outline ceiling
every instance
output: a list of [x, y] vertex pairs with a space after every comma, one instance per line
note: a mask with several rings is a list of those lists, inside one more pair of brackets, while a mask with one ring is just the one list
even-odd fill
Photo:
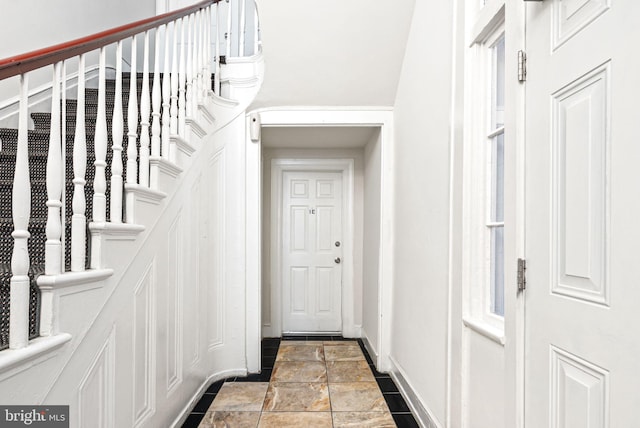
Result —
[[328, 149], [343, 148], [360, 148], [365, 146], [372, 138], [379, 128], [375, 127], [263, 127], [261, 131], [261, 141], [264, 148], [324, 148]]
[[328, 0], [316, 1], [294, 0], [260, 0], [259, 9], [265, 66], [265, 79], [261, 90], [250, 109], [277, 106], [393, 106], [415, 0]]

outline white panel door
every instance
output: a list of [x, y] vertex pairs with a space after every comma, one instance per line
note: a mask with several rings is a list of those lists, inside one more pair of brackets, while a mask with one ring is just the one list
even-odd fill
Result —
[[526, 38], [528, 63], [526, 90], [526, 230], [527, 284], [525, 299], [525, 420], [527, 428], [629, 428], [639, 426], [637, 411], [640, 407], [640, 298], [638, 248], [640, 240], [640, 87], [638, 55], [630, 52], [640, 38], [640, 3], [636, 0], [550, 0], [527, 4]]
[[283, 215], [282, 224], [283, 262], [282, 279], [283, 313], [283, 332], [337, 332], [342, 330], [341, 306], [342, 286], [342, 244], [342, 174], [333, 172], [294, 172], [284, 171], [283, 176]]

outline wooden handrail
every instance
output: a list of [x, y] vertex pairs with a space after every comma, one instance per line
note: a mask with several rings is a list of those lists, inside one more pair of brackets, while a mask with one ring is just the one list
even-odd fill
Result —
[[221, 1], [222, 0], [204, 0], [194, 5], [153, 17], [145, 19], [80, 38], [67, 42], [0, 60], [0, 80], [25, 73], [99, 48], [170, 22]]

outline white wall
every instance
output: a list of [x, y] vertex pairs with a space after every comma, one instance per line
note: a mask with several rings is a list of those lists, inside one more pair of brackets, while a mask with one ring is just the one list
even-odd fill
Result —
[[367, 338], [373, 350], [379, 350], [379, 291], [380, 229], [381, 200], [380, 196], [381, 178], [381, 133], [378, 129], [364, 148], [364, 184], [363, 249], [363, 320], [362, 325], [363, 337]]
[[399, 0], [392, 3], [385, 0], [326, 0], [319, 2], [292, 0], [260, 0], [259, 5], [263, 50], [267, 66], [264, 85], [252, 108], [275, 106], [388, 106], [393, 104], [412, 11], [415, 0]]
[[363, 232], [363, 202], [364, 168], [363, 149], [264, 149], [262, 162], [263, 179], [262, 190], [263, 194], [262, 258], [262, 321], [264, 334], [279, 336], [281, 332], [274, 332], [268, 333], [271, 325], [271, 312], [272, 308], [270, 275], [271, 221], [271, 160], [279, 158], [286, 159], [315, 159], [319, 158], [336, 159], [354, 159], [354, 257], [354, 279], [353, 283], [354, 295], [354, 321], [356, 326], [362, 325], [362, 301], [363, 292], [362, 288], [363, 280], [362, 276], [363, 256], [362, 252]]
[[452, 2], [416, 2], [395, 103], [395, 148], [394, 279], [391, 356], [396, 372], [403, 376], [433, 421], [443, 426], [446, 416], [447, 331], [448, 327], [449, 233], [449, 156], [452, 62]]

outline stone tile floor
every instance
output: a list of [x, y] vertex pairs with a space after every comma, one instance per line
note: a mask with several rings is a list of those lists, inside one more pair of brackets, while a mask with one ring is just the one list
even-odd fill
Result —
[[361, 341], [334, 336], [289, 336], [282, 339], [264, 339], [262, 345], [262, 372], [244, 377], [232, 378], [216, 382], [210, 386], [184, 423], [183, 428], [284, 428], [288, 427], [315, 428], [356, 428], [419, 427], [389, 374], [378, 373]]

